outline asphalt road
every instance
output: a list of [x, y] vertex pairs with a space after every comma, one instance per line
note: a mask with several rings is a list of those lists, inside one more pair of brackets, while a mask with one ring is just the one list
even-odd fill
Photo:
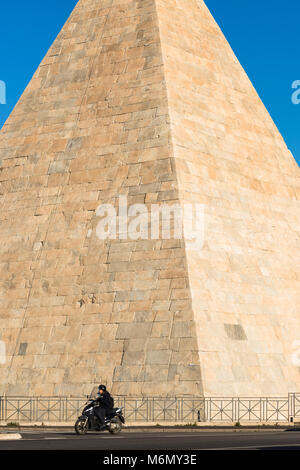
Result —
[[21, 431], [22, 439], [13, 441], [0, 441], [0, 450], [106, 450], [180, 450], [296, 450], [300, 450], [300, 431], [292, 431], [246, 432], [215, 432], [209, 431], [183, 432], [129, 432], [123, 431], [119, 436], [112, 436], [107, 433], [90, 433], [85, 436], [77, 436], [71, 431]]

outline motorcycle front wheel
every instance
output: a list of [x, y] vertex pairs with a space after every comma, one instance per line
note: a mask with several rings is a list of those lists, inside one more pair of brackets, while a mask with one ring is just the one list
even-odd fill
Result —
[[86, 419], [82, 419], [78, 418], [75, 424], [75, 432], [79, 435], [83, 435], [87, 433], [88, 429], [88, 422]]
[[115, 435], [120, 433], [122, 429], [122, 423], [120, 419], [116, 416], [111, 420], [109, 424], [108, 429], [110, 433]]

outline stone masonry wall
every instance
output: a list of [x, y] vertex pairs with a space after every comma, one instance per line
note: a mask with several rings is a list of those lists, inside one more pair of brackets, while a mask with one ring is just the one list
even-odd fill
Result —
[[96, 235], [97, 218], [95, 211], [101, 203], [111, 203], [117, 206], [119, 195], [126, 195], [129, 203], [172, 203], [178, 200], [177, 183], [173, 158], [167, 98], [156, 9], [154, 0], [81, 0], [46, 56], [0, 134], [1, 185], [0, 266], [0, 338], [7, 344], [7, 362], [0, 367], [0, 394], [17, 395], [81, 395], [90, 392], [95, 384], [106, 383], [115, 395], [198, 395], [202, 393], [195, 325], [193, 319], [184, 245], [181, 240], [127, 240], [100, 241]]
[[157, 4], [170, 114], [180, 202], [197, 202], [205, 205], [205, 244], [198, 253], [187, 251], [189, 277], [198, 338], [203, 387], [205, 396], [283, 396], [300, 388], [299, 366], [292, 361], [296, 343], [300, 338], [300, 176], [299, 168], [245, 73], [203, 1], [189, 0], [158, 0]]

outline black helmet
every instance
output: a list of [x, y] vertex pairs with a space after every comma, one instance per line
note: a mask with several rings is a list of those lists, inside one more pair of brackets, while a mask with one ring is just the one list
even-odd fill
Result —
[[106, 386], [101, 384], [102, 385], [99, 385], [98, 389], [101, 390], [106, 391]]

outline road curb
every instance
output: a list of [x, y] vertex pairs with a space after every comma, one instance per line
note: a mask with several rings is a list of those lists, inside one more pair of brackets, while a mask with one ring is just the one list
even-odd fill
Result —
[[[122, 432], [125, 433], [200, 433], [237, 433], [274, 432], [299, 431], [299, 428], [295, 429], [290, 427], [264, 427], [266, 428], [258, 427], [230, 427], [224, 428], [218, 427], [214, 428], [210, 427], [206, 428], [202, 427], [189, 428], [187, 427], [128, 427], [124, 426]], [[51, 433], [56, 432], [60, 433], [65, 432], [70, 432], [74, 431], [74, 427], [27, 427], [25, 426], [18, 429], [19, 432], [30, 432], [34, 433], [38, 432], [45, 433], [49, 432]]]
[[0, 433], [0, 440], [17, 440], [22, 439], [22, 438], [21, 434], [17, 433]]

